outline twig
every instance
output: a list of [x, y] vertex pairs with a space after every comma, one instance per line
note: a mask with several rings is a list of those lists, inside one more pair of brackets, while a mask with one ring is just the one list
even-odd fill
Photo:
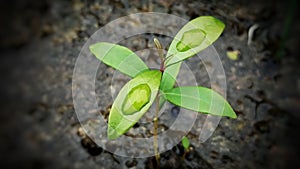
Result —
[[158, 136], [157, 138], [158, 132], [157, 133], [158, 127], [158, 122], [159, 106], [159, 101], [160, 99], [158, 94], [156, 97], [156, 107], [155, 116], [153, 120], [154, 120], [154, 139], [153, 143], [154, 147], [155, 156], [157, 164], [158, 167], [159, 165], [160, 155], [158, 151]]

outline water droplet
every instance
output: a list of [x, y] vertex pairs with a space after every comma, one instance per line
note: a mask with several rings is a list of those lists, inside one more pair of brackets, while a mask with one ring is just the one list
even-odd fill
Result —
[[194, 48], [198, 46], [202, 43], [206, 36], [206, 33], [201, 29], [193, 29], [183, 33], [181, 40], [177, 43], [176, 48], [178, 51], [183, 52], [184, 52], [192, 48]]
[[126, 97], [124, 101], [122, 106], [123, 114], [126, 115], [131, 115], [139, 111], [150, 101], [151, 91], [150, 87], [146, 84], [140, 84], [131, 89], [129, 93]]

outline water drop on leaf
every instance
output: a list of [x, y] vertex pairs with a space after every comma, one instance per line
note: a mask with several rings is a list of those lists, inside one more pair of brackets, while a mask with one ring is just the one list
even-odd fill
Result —
[[150, 87], [146, 84], [140, 84], [131, 89], [129, 93], [126, 97], [122, 105], [123, 113], [125, 115], [131, 115], [139, 111], [150, 101], [151, 91]]
[[203, 30], [199, 29], [193, 29], [183, 33], [181, 40], [177, 43], [176, 48], [178, 51], [183, 52], [184, 52], [192, 48], [194, 48], [198, 46], [202, 43], [206, 36], [206, 34]]

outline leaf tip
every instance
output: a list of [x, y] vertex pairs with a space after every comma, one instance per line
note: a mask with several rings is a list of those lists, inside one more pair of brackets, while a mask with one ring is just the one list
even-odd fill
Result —
[[117, 132], [115, 132], [117, 131], [113, 128], [109, 126], [108, 127], [107, 132], [107, 136], [109, 140], [113, 140], [119, 137], [121, 135]]
[[233, 111], [231, 118], [236, 119], [237, 117], [236, 113], [234, 112]]
[[228, 113], [227, 117], [229, 117], [233, 119], [236, 119], [237, 117], [237, 116], [233, 109], [230, 107], [231, 110], [230, 113]]
[[93, 44], [89, 46], [89, 50], [94, 54], [95, 54], [95, 50], [98, 43], [94, 44]]
[[233, 119], [236, 119], [237, 117], [236, 113], [235, 112], [229, 103], [226, 101], [227, 107], [226, 115], [224, 115]]

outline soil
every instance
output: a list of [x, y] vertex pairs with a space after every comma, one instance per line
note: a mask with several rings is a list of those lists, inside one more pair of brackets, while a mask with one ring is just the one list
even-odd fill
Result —
[[[120, 17], [139, 12], [159, 12], [173, 14], [188, 20], [204, 15], [212, 15], [222, 20], [226, 25], [226, 29], [214, 45], [219, 54], [225, 71], [227, 82], [227, 98], [238, 115], [237, 119], [222, 118], [218, 128], [206, 142], [200, 143], [196, 135], [196, 130], [192, 129], [187, 136], [191, 142], [190, 152], [182, 159], [184, 149], [180, 143], [168, 151], [161, 154], [160, 168], [227, 169], [237, 168], [250, 169], [271, 169], [300, 168], [298, 157], [299, 140], [300, 80], [299, 58], [297, 52], [300, 43], [297, 37], [300, 29], [299, 14], [295, 11], [296, 1], [231, 1], [221, 2], [217, 1], [167, 0], [119, 0], [87, 1], [75, 0], [71, 1], [61, 0], [44, 1], [24, 0], [0, 1], [1, 16], [0, 45], [1, 62], [0, 113], [0, 159], [1, 168], [45, 169], [50, 168], [72, 169], [91, 168], [103, 169], [128, 168], [133, 169], [156, 168], [155, 158], [128, 158], [115, 155], [98, 146], [84, 132], [75, 114], [72, 97], [72, 79], [74, 66], [81, 48], [92, 34], [104, 25]], [[106, 104], [99, 110], [94, 110], [96, 114], [107, 116], [107, 110], [112, 103], [110, 96], [103, 94], [106, 89], [112, 74], [112, 69], [105, 67], [106, 72], [97, 74], [98, 79], [96, 92]], [[139, 50], [154, 44], [149, 40], [155, 35], [142, 35], [121, 43], [133, 50]], [[202, 63], [192, 58], [185, 63], [196, 70], [196, 81], [202, 85], [210, 87], [206, 76], [201, 74], [206, 69], [200, 68]], [[238, 50], [240, 54], [236, 61], [225, 56], [228, 50]], [[260, 25], [254, 32], [250, 45], [248, 39], [248, 31], [256, 24]], [[178, 107], [171, 107], [168, 113], [172, 116], [178, 115]], [[161, 37], [167, 45], [172, 39]], [[148, 127], [138, 123], [135, 128]], [[165, 125], [160, 123], [161, 129]]]

